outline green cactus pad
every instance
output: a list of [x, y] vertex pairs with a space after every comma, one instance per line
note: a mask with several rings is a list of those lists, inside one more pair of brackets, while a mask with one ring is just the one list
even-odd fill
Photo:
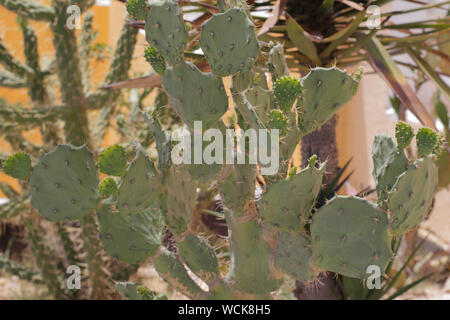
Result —
[[279, 78], [274, 82], [274, 93], [276, 102], [281, 110], [288, 112], [292, 107], [295, 101], [301, 92], [301, 87], [300, 83], [297, 79], [287, 76]]
[[181, 258], [191, 271], [208, 284], [214, 282], [220, 275], [218, 261], [213, 248], [209, 244], [206, 240], [193, 234], [188, 234], [182, 241], [178, 243], [179, 254]]
[[357, 83], [349, 74], [335, 67], [330, 68], [314, 68], [301, 80], [302, 88], [302, 96], [297, 101], [299, 108], [299, 126], [304, 135], [321, 127], [338, 109], [352, 98], [352, 92]]
[[78, 219], [90, 212], [96, 207], [100, 199], [100, 197], [96, 191], [98, 183], [98, 175], [97, 168], [91, 153], [85, 146], [77, 147], [70, 145], [59, 145], [56, 149], [42, 156], [34, 168], [30, 180], [31, 194], [32, 198], [31, 203], [33, 207], [37, 209], [42, 216], [48, 220], [53, 221], [57, 221]]
[[238, 298], [231, 290], [226, 283], [222, 281], [211, 290], [210, 288], [210, 294], [207, 298], [207, 300], [237, 300]]
[[380, 203], [387, 199], [388, 193], [396, 182], [398, 177], [408, 169], [408, 161], [402, 149], [398, 148], [395, 143], [390, 137], [383, 135], [377, 135], [374, 140], [372, 152], [373, 165], [374, 167], [373, 174], [376, 184], [378, 199]]
[[282, 44], [276, 44], [276, 45], [272, 47], [269, 53], [269, 57], [268, 66], [269, 70], [271, 73], [272, 77], [272, 81], [274, 81], [281, 77], [289, 75], [289, 71], [284, 54], [284, 49]]
[[298, 232], [283, 232], [283, 231], [278, 234], [277, 246], [274, 257], [275, 267], [292, 276], [297, 280], [305, 282], [314, 280], [318, 273], [313, 270], [311, 258], [312, 258], [312, 250], [310, 241], [303, 236], [298, 234]]
[[157, 52], [155, 48], [154, 48], [150, 46], [145, 49], [144, 56], [146, 60], [152, 67], [155, 72], [161, 75], [164, 74], [166, 67], [166, 63], [163, 57]]
[[275, 98], [273, 93], [271, 90], [267, 90], [259, 86], [254, 86], [244, 92], [244, 95], [247, 100], [252, 106], [257, 114], [259, 118], [263, 123], [267, 124], [269, 120], [269, 116], [270, 110], [275, 108]]
[[127, 170], [119, 187], [117, 205], [121, 213], [127, 216], [136, 214], [150, 206], [154, 207], [158, 207], [158, 200], [162, 191], [159, 177], [153, 164], [140, 149], [138, 150], [136, 156], [131, 163]]
[[17, 153], [7, 158], [7, 159], [3, 164], [3, 168], [4, 173], [14, 178], [22, 180], [28, 180], [32, 173], [31, 159], [30, 159], [29, 155], [22, 153]]
[[109, 177], [104, 179], [100, 182], [100, 183], [98, 188], [101, 195], [105, 197], [109, 197], [118, 193], [118, 187], [116, 182], [113, 178]]
[[147, 15], [147, 6], [148, 0], [127, 0], [127, 2], [125, 3], [128, 14], [134, 19], [137, 20], [145, 20], [145, 19]]
[[432, 129], [428, 128], [420, 128], [418, 131], [416, 136], [417, 148], [419, 156], [424, 157], [425, 157], [432, 153], [435, 148], [437, 143], [438, 143], [438, 137], [437, 135]]
[[235, 215], [239, 215], [243, 213], [243, 209], [246, 203], [254, 199], [256, 175], [257, 173], [256, 165], [246, 164], [237, 164], [233, 165], [227, 166], [226, 170], [231, 170], [230, 174], [225, 179], [221, 179], [220, 184], [220, 192], [225, 206], [233, 211]]
[[201, 288], [195, 283], [189, 275], [183, 264], [180, 262], [175, 254], [169, 251], [164, 248], [161, 248], [160, 253], [153, 261], [155, 268], [161, 277], [174, 288], [184, 293], [187, 292], [192, 299], [196, 298], [203, 292]]
[[321, 186], [326, 167], [324, 162], [319, 168], [309, 166], [294, 176], [288, 179], [277, 182], [269, 186], [268, 191], [256, 202], [259, 210], [260, 216], [265, 223], [278, 227], [284, 230], [295, 230], [300, 231], [303, 227], [310, 215]]
[[414, 132], [411, 126], [404, 122], [400, 121], [396, 123], [395, 131], [395, 135], [397, 142], [398, 147], [402, 149], [407, 148], [410, 144], [414, 136]]
[[388, 216], [375, 205], [361, 198], [337, 196], [322, 207], [314, 214], [311, 229], [313, 256], [313, 266], [322, 270], [335, 272], [345, 276], [362, 279], [366, 279], [369, 275], [366, 268], [371, 265], [379, 266], [381, 274], [385, 272], [387, 265], [392, 257], [391, 240], [388, 234]]
[[233, 75], [232, 80], [232, 90], [235, 90], [241, 92], [247, 89], [253, 85], [254, 83], [255, 72], [251, 69], [248, 70], [248, 71], [243, 71]]
[[272, 273], [271, 258], [271, 248], [264, 238], [262, 227], [254, 221], [244, 222], [238, 222], [233, 219], [226, 219], [231, 231], [231, 239], [232, 255], [230, 269], [231, 271], [228, 277], [233, 283], [233, 288], [253, 294], [266, 294], [278, 289], [281, 284], [281, 280], [275, 278]]
[[157, 209], [151, 208], [144, 210], [128, 219], [112, 208], [111, 204], [105, 202], [97, 212], [98, 219], [100, 227], [100, 238], [105, 250], [110, 256], [115, 257], [121, 261], [132, 264], [140, 262], [155, 254], [162, 241], [162, 236], [161, 232], [163, 223], [161, 212]]
[[225, 13], [216, 14], [203, 24], [199, 42], [213, 73], [222, 77], [249, 70], [256, 60], [259, 54], [259, 48], [253, 24], [242, 9], [238, 8], [229, 8]]
[[150, 10], [148, 13], [145, 26], [146, 39], [171, 65], [175, 65], [179, 63], [183, 60], [183, 54], [187, 44], [188, 36], [184, 23], [181, 9], [176, 2], [169, 0], [162, 0], [164, 1], [152, 3]]
[[164, 176], [164, 187], [166, 191], [163, 206], [164, 207], [165, 221], [172, 232], [178, 235], [186, 231], [191, 222], [196, 202], [196, 193], [197, 185], [195, 181], [191, 179], [189, 175], [183, 167], [172, 167], [168, 173]]
[[109, 147], [100, 153], [98, 160], [99, 169], [103, 173], [114, 176], [123, 176], [126, 170], [127, 162], [125, 150], [123, 147], [116, 145]]
[[228, 109], [228, 99], [223, 85], [222, 80], [209, 73], [203, 73], [193, 64], [189, 62], [183, 62], [176, 66], [167, 68], [163, 76], [163, 85], [171, 100], [171, 104], [176, 110], [186, 124], [193, 130], [194, 125], [194, 121], [202, 121], [202, 128], [206, 129], [217, 123], [217, 122]]
[[425, 158], [416, 160], [408, 169], [408, 170], [398, 177], [398, 179], [388, 197], [387, 206], [390, 212], [391, 228], [392, 235], [401, 235], [418, 227], [420, 223], [424, 220], [429, 212], [438, 183], [438, 171], [431, 156]]
[[272, 129], [278, 129], [281, 137], [285, 136], [288, 132], [288, 119], [285, 114], [281, 110], [275, 109], [270, 111], [268, 126]]

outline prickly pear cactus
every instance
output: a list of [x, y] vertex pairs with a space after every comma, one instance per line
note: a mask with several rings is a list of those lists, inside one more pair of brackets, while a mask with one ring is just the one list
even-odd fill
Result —
[[231, 8], [223, 13], [217, 14], [203, 24], [199, 42], [213, 73], [222, 77], [249, 70], [259, 56], [259, 48], [256, 37], [253, 24], [243, 10], [239, 8]]
[[194, 121], [202, 121], [203, 128], [206, 129], [217, 123], [217, 121], [221, 118], [228, 108], [228, 99], [221, 79], [209, 73], [203, 73], [193, 64], [189, 62], [182, 62], [175, 66], [167, 68], [163, 76], [163, 85], [167, 93], [172, 104], [185, 123], [192, 129], [194, 128]]
[[104, 203], [97, 213], [100, 229], [100, 238], [104, 248], [107, 253], [121, 261], [133, 264], [143, 261], [148, 257], [154, 255], [162, 242], [162, 236], [161, 232], [162, 226], [162, 214], [158, 209], [148, 208], [133, 216], [128, 219], [115, 210], [110, 203]]
[[377, 265], [383, 273], [392, 257], [391, 245], [388, 230], [388, 216], [375, 205], [363, 199], [338, 196], [321, 208], [314, 214], [311, 226], [311, 231], [313, 258], [313, 264], [317, 269], [332, 271], [346, 276], [364, 279], [368, 276], [367, 269], [371, 265]]
[[169, 0], [163, 0], [163, 1], [152, 3], [150, 10], [147, 15], [145, 27], [146, 39], [171, 65], [175, 65], [182, 61], [185, 47], [188, 39], [188, 35], [184, 25], [181, 9], [175, 1]]
[[15, 178], [26, 181], [30, 178], [32, 170], [31, 161], [29, 155], [22, 153], [17, 153], [7, 158], [3, 165], [3, 171], [8, 175]]
[[414, 132], [411, 126], [406, 123], [400, 121], [396, 124], [395, 131], [395, 135], [397, 142], [398, 146], [403, 149], [408, 147], [414, 137]]
[[39, 212], [42, 216], [51, 221], [57, 221], [78, 219], [90, 212], [99, 204], [100, 197], [97, 191], [98, 179], [97, 167], [91, 152], [85, 146], [79, 147], [75, 147], [71, 145], [60, 145], [53, 151], [43, 156], [34, 167], [30, 180], [31, 194], [31, 203]]
[[391, 231], [393, 235], [399, 235], [404, 234], [418, 227], [421, 222], [426, 218], [430, 210], [431, 204], [438, 185], [438, 174], [437, 169], [432, 156], [416, 160], [404, 173], [400, 175], [388, 196], [387, 203], [387, 207], [390, 213], [391, 227]]
[[380, 201], [386, 200], [388, 192], [390, 191], [396, 182], [398, 177], [408, 168], [409, 163], [402, 149], [400, 149], [390, 137], [382, 135], [377, 135], [375, 138], [372, 151], [373, 167], [374, 165], [373, 173], [376, 183], [378, 199]]
[[345, 72], [334, 67], [332, 68], [315, 68], [301, 80], [302, 92], [301, 99], [298, 99], [297, 104], [299, 108], [299, 125], [302, 132], [307, 133], [319, 128], [324, 123], [331, 118], [331, 117], [337, 110], [351, 99], [353, 95], [353, 90], [359, 83]]

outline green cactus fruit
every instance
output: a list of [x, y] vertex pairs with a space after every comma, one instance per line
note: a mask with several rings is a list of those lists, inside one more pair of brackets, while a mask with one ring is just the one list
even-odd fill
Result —
[[98, 183], [98, 175], [97, 168], [91, 153], [85, 146], [77, 147], [70, 145], [58, 145], [56, 149], [42, 156], [34, 168], [30, 179], [31, 195], [31, 203], [33, 207], [37, 209], [42, 216], [48, 220], [53, 221], [57, 221], [78, 219], [90, 212], [95, 208], [100, 200], [100, 197], [96, 190]]
[[316, 277], [318, 273], [312, 267], [312, 250], [310, 241], [306, 237], [301, 235], [296, 232], [288, 232], [282, 231], [278, 234], [277, 247], [274, 255], [275, 267], [295, 278], [297, 280], [304, 282], [313, 281]]
[[163, 57], [157, 52], [155, 48], [154, 48], [150, 46], [146, 48], [144, 52], [144, 56], [146, 60], [152, 67], [154, 71], [161, 75], [164, 74], [166, 67], [166, 63]]
[[194, 125], [194, 121], [202, 121], [202, 128], [207, 129], [216, 124], [218, 121], [228, 109], [228, 98], [223, 85], [222, 80], [209, 73], [203, 73], [193, 64], [189, 62], [183, 62], [175, 66], [167, 68], [163, 76], [163, 85], [171, 100], [171, 104], [186, 124], [193, 130]]
[[17, 153], [12, 155], [6, 159], [3, 163], [3, 169], [4, 173], [14, 178], [27, 181], [30, 177], [32, 172], [31, 160], [28, 154], [22, 153]]
[[396, 182], [398, 177], [408, 168], [409, 163], [402, 149], [398, 148], [392, 138], [384, 135], [377, 135], [374, 140], [372, 152], [373, 166], [373, 174], [376, 184], [378, 199], [380, 203], [387, 199], [388, 193]]
[[352, 98], [353, 90], [357, 83], [349, 74], [335, 67], [330, 68], [314, 68], [301, 80], [302, 90], [301, 98], [297, 99], [297, 104], [299, 107], [299, 127], [304, 135], [319, 128], [335, 114], [338, 109]]
[[362, 279], [366, 279], [370, 275], [367, 268], [372, 265], [377, 266], [383, 275], [392, 256], [391, 239], [388, 234], [388, 216], [375, 205], [361, 198], [337, 196], [322, 207], [313, 215], [313, 221], [311, 225], [311, 230], [313, 257], [313, 267], [323, 270], [335, 272], [345, 276]]
[[276, 109], [270, 111], [269, 119], [269, 123], [268, 124], [271, 129], [278, 129], [281, 137], [285, 136], [287, 134], [288, 130], [288, 120], [286, 116], [283, 112], [283, 111]]
[[160, 253], [153, 261], [154, 266], [157, 271], [162, 278], [174, 288], [184, 293], [188, 293], [189, 298], [194, 299], [199, 297], [204, 292], [192, 279], [189, 275], [183, 264], [179, 260], [175, 254], [171, 252], [164, 248], [161, 248]]
[[146, 39], [148, 43], [158, 51], [170, 65], [175, 65], [179, 63], [183, 60], [184, 51], [186, 47], [188, 36], [184, 23], [181, 9], [175, 1], [169, 0], [162, 0], [164, 1], [152, 3], [151, 7], [147, 15], [145, 27]]
[[230, 272], [227, 277], [232, 282], [235, 289], [253, 294], [267, 294], [279, 288], [282, 282], [280, 279], [276, 278], [272, 272], [271, 259], [271, 249], [268, 242], [264, 239], [262, 227], [256, 221], [240, 222], [227, 218], [227, 222], [231, 231], [231, 241], [232, 255], [231, 259]]
[[280, 109], [284, 111], [284, 112], [288, 112], [292, 107], [295, 101], [301, 92], [301, 86], [299, 80], [292, 77], [285, 76], [277, 79], [274, 83], [274, 93], [276, 101]]
[[247, 164], [228, 165], [225, 169], [225, 173], [229, 173], [224, 179], [220, 179], [220, 192], [225, 206], [233, 211], [235, 215], [239, 215], [243, 213], [243, 209], [248, 202], [254, 199], [257, 170], [255, 165]]
[[99, 168], [102, 173], [114, 176], [123, 176], [125, 173], [127, 165], [126, 153], [124, 148], [118, 145], [113, 145], [101, 152], [98, 158], [98, 162]]
[[272, 47], [269, 53], [269, 55], [268, 68], [272, 76], [272, 81], [274, 81], [281, 77], [287, 76], [289, 75], [289, 71], [284, 54], [284, 49], [282, 44], [276, 44], [276, 45]]
[[255, 72], [251, 69], [248, 70], [248, 71], [243, 71], [233, 75], [232, 79], [232, 83], [231, 85], [233, 90], [235, 90], [241, 92], [247, 89], [253, 85], [254, 83]]
[[253, 24], [244, 11], [239, 8], [229, 8], [225, 13], [216, 14], [203, 24], [199, 42], [205, 56], [211, 67], [211, 71], [215, 74], [222, 77], [249, 70], [256, 60], [259, 54], [259, 48]]
[[104, 179], [100, 182], [100, 183], [98, 187], [100, 194], [104, 197], [109, 197], [118, 193], [118, 187], [116, 182], [113, 178], [109, 177]]
[[131, 163], [127, 170], [119, 187], [117, 203], [118, 208], [121, 214], [127, 216], [136, 214], [149, 207], [157, 207], [159, 198], [162, 190], [158, 175], [152, 161], [147, 158], [143, 151], [138, 150], [136, 156]]
[[191, 179], [185, 168], [181, 167], [172, 167], [168, 173], [164, 177], [163, 185], [166, 191], [164, 200], [162, 204], [166, 223], [170, 230], [177, 235], [179, 235], [186, 231], [191, 222], [196, 203], [196, 195], [197, 183]]
[[110, 256], [114, 257], [123, 262], [132, 264], [140, 262], [155, 254], [162, 242], [162, 228], [163, 222], [161, 213], [158, 209], [150, 208], [142, 211], [138, 214], [132, 216], [128, 219], [115, 210], [111, 204], [106, 201], [97, 212], [98, 219], [100, 227], [100, 238], [105, 250]]
[[417, 148], [419, 156], [424, 157], [425, 157], [432, 153], [438, 143], [438, 137], [437, 135], [432, 129], [428, 128], [420, 128], [418, 131], [416, 136]]
[[417, 228], [421, 222], [425, 219], [430, 210], [435, 192], [438, 185], [438, 171], [432, 157], [427, 157], [416, 160], [398, 179], [389, 195], [387, 202], [387, 207], [390, 213], [391, 231], [392, 235], [401, 235], [412, 230]]
[[[279, 181], [270, 185], [266, 193], [257, 202], [260, 215], [264, 223], [272, 225], [286, 231], [293, 230], [301, 231], [310, 215], [315, 203], [316, 198], [319, 192], [326, 166], [323, 162], [318, 168], [314, 166], [309, 166], [294, 176], [286, 180]], [[290, 197], [286, 197], [287, 193]]]
[[214, 250], [205, 239], [199, 237], [193, 234], [187, 234], [183, 240], [178, 243], [179, 254], [184, 263], [188, 266], [191, 271], [208, 284], [210, 284], [220, 277], [218, 261]]
[[254, 86], [244, 92], [244, 96], [254, 109], [259, 118], [262, 122], [266, 124], [269, 122], [270, 118], [269, 119], [270, 110], [275, 108], [276, 103], [275, 102], [275, 98], [273, 93], [271, 90], [267, 90], [259, 86]]
[[397, 142], [398, 147], [402, 149], [407, 148], [410, 144], [414, 136], [414, 132], [411, 126], [404, 122], [400, 121], [396, 123], [395, 131], [395, 135]]
[[127, 0], [127, 2], [125, 3], [128, 14], [134, 19], [137, 20], [145, 20], [145, 19], [147, 15], [147, 4], [148, 0]]

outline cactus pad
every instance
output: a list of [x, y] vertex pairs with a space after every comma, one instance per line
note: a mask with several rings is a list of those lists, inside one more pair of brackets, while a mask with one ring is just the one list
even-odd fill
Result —
[[254, 83], [255, 72], [251, 69], [248, 70], [248, 71], [243, 71], [233, 75], [232, 80], [232, 90], [240, 91], [241, 92], [247, 89], [253, 85]]
[[195, 181], [191, 179], [189, 175], [185, 170], [185, 168], [179, 167], [173, 167], [164, 178], [164, 186], [166, 191], [165, 200], [163, 204], [164, 208], [165, 220], [168, 226], [172, 232], [178, 235], [186, 231], [191, 222], [192, 217], [196, 202], [196, 193], [197, 185]]
[[218, 261], [213, 248], [209, 245], [207, 241], [193, 234], [188, 234], [178, 245], [179, 253], [180, 257], [189, 268], [193, 272], [204, 281], [208, 284], [210, 284], [220, 276], [219, 270]]
[[3, 168], [4, 173], [14, 178], [22, 180], [27, 180], [30, 178], [32, 171], [31, 160], [28, 154], [21, 153], [17, 153], [7, 158], [7, 159], [3, 164]]
[[152, 4], [147, 16], [145, 27], [146, 39], [171, 65], [176, 65], [182, 61], [184, 52], [188, 38], [188, 35], [184, 23], [181, 9], [175, 1], [169, 0], [163, 0]]
[[289, 75], [289, 71], [284, 54], [284, 49], [282, 44], [276, 44], [276, 45], [272, 47], [269, 53], [269, 55], [268, 68], [271, 73], [272, 77], [273, 82], [274, 81], [281, 77]]
[[220, 184], [221, 197], [222, 197], [225, 206], [233, 211], [237, 215], [241, 214], [246, 203], [254, 198], [256, 175], [256, 166], [249, 164], [241, 164], [237, 165], [227, 166], [226, 170], [231, 170], [230, 174], [225, 179], [221, 179]]
[[320, 269], [335, 272], [350, 277], [364, 279], [368, 277], [367, 266], [374, 265], [379, 267], [382, 275], [385, 271], [388, 263], [392, 257], [391, 240], [388, 234], [388, 216], [375, 205], [361, 198], [336, 196], [314, 214], [311, 229], [313, 256], [313, 265]]
[[424, 220], [429, 212], [432, 203], [433, 197], [438, 185], [438, 172], [432, 157], [430, 156], [425, 158], [416, 160], [416, 162], [409, 167], [407, 171], [400, 176], [389, 195], [387, 205], [390, 213], [391, 227], [391, 233], [394, 235], [401, 235], [418, 227], [420, 223]]
[[277, 246], [274, 259], [276, 268], [277, 268], [292, 276], [297, 280], [304, 282], [313, 281], [317, 274], [312, 267], [312, 251], [310, 241], [306, 238], [296, 232], [283, 232], [283, 231], [278, 234]]
[[140, 262], [149, 257], [154, 255], [161, 244], [162, 238], [161, 232], [162, 228], [162, 213], [157, 209], [151, 208], [144, 210], [128, 219], [112, 209], [112, 206], [108, 203], [104, 203], [97, 213], [100, 229], [100, 238], [105, 250], [110, 256], [115, 257], [121, 261], [132, 264]]
[[432, 153], [435, 148], [437, 143], [438, 143], [438, 137], [437, 135], [432, 129], [428, 128], [420, 128], [417, 133], [416, 138], [418, 154], [422, 157], [425, 157]]
[[161, 248], [160, 253], [153, 261], [155, 268], [161, 277], [173, 287], [181, 292], [188, 292], [192, 299], [197, 297], [203, 292], [199, 286], [195, 283], [189, 275], [183, 264], [180, 262], [175, 254], [169, 251], [164, 248]]
[[263, 123], [267, 123], [269, 120], [268, 114], [270, 113], [270, 110], [275, 108], [275, 98], [273, 93], [271, 90], [267, 90], [259, 86], [254, 86], [243, 93], [248, 102], [251, 104], [259, 118]]
[[203, 129], [207, 129], [216, 123], [228, 109], [228, 99], [223, 85], [222, 80], [209, 73], [202, 73], [196, 66], [189, 62], [183, 62], [176, 66], [167, 68], [163, 76], [163, 85], [171, 100], [171, 104], [176, 110], [186, 124], [192, 129], [195, 121], [202, 121], [202, 125]]
[[265, 223], [270, 224], [285, 230], [295, 230], [300, 231], [308, 218], [315, 203], [316, 198], [320, 190], [322, 182], [323, 175], [325, 171], [325, 162], [319, 168], [309, 166], [294, 176], [288, 179], [277, 182], [271, 185], [268, 190], [257, 203], [261, 217]]
[[99, 202], [100, 198], [96, 190], [98, 183], [98, 175], [97, 168], [91, 153], [85, 146], [77, 147], [70, 145], [59, 145], [56, 149], [42, 156], [34, 168], [30, 180], [31, 194], [32, 198], [31, 203], [33, 207], [37, 209], [42, 216], [51, 221], [57, 221], [78, 219], [93, 210]]
[[151, 160], [150, 161], [141, 150], [138, 150], [136, 156], [127, 170], [119, 187], [117, 205], [120, 213], [127, 216], [136, 214], [150, 206], [156, 207], [161, 193], [161, 185], [154, 166]]
[[274, 83], [274, 94], [279, 108], [285, 112], [289, 111], [297, 98], [301, 92], [301, 87], [300, 82], [296, 79], [292, 77], [285, 76], [277, 79]]
[[233, 282], [233, 287], [242, 291], [254, 294], [262, 294], [269, 293], [277, 289], [281, 285], [281, 281], [272, 275], [270, 261], [271, 250], [263, 235], [262, 227], [254, 221], [244, 222], [238, 222], [227, 218], [227, 222], [231, 231], [232, 263], [230, 267], [232, 271], [229, 275]]
[[259, 48], [253, 24], [242, 9], [238, 8], [229, 8], [225, 13], [216, 14], [205, 23], [203, 24], [199, 42], [213, 73], [222, 77], [235, 74], [235, 73], [249, 70], [256, 60], [259, 54]]
[[374, 140], [372, 152], [373, 165], [374, 167], [373, 174], [376, 184], [378, 198], [379, 202], [386, 200], [388, 193], [396, 182], [398, 177], [408, 168], [408, 161], [402, 149], [398, 148], [395, 143], [390, 137], [383, 135], [377, 135]]
[[100, 153], [98, 160], [99, 169], [103, 173], [114, 176], [123, 176], [126, 170], [127, 165], [127, 161], [125, 151], [123, 147], [116, 145], [109, 147]]
[[340, 107], [351, 99], [353, 94], [353, 90], [357, 83], [349, 74], [335, 67], [330, 68], [314, 68], [301, 80], [302, 90], [301, 100], [300, 98], [297, 103], [300, 107], [299, 114], [299, 126], [304, 135], [321, 127]]
[[398, 147], [402, 149], [407, 148], [410, 144], [414, 136], [414, 132], [411, 126], [404, 122], [400, 121], [396, 123], [395, 131], [395, 135], [397, 142]]

